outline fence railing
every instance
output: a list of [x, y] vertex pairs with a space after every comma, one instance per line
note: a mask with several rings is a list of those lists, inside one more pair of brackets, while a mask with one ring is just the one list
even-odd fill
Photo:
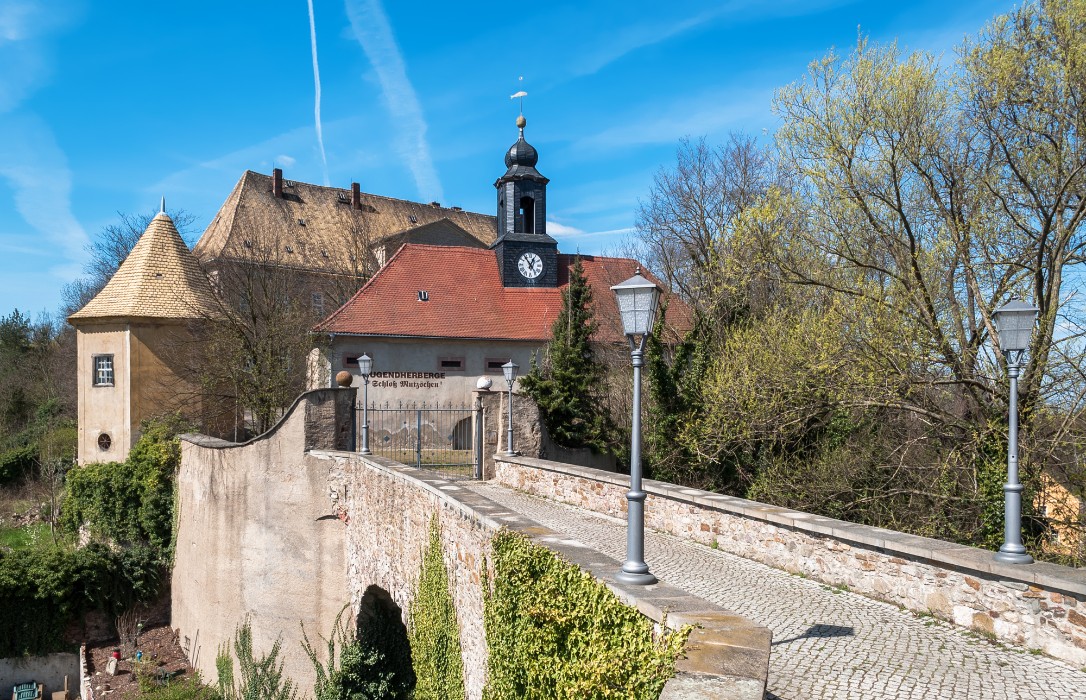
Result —
[[387, 402], [383, 404], [371, 404], [366, 411], [361, 403], [354, 407], [355, 442], [356, 450], [361, 450], [364, 443], [364, 431], [368, 426], [368, 446], [371, 453], [406, 464], [438, 472], [450, 479], [469, 479], [475, 477], [478, 467], [474, 415], [476, 410], [468, 406], [441, 406], [422, 403], [402, 403], [394, 405]]

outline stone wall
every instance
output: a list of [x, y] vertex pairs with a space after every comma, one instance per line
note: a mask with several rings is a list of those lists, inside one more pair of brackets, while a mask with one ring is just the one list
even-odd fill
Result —
[[[837, 520], [704, 491], [646, 480], [646, 526], [708, 544], [715, 541], [719, 549], [835, 586], [839, 586], [922, 613], [929, 613], [992, 637], [1046, 653], [1079, 666], [1086, 666], [1086, 571], [1041, 562], [1025, 566], [997, 563], [990, 551]], [[601, 513], [625, 518], [628, 477], [544, 460], [495, 456], [494, 479], [506, 486]]]
[[330, 633], [336, 615], [350, 600], [346, 574], [344, 533], [329, 501], [330, 462], [309, 458], [306, 447], [344, 448], [349, 434], [350, 407], [356, 393], [351, 389], [330, 389], [304, 393], [270, 432], [241, 445], [190, 434], [182, 437], [182, 462], [177, 481], [179, 508], [175, 562], [173, 567], [171, 625], [180, 632], [183, 649], [207, 682], [216, 682], [215, 657], [219, 646], [232, 640], [236, 626], [250, 616], [256, 654], [265, 653], [281, 637], [285, 674], [298, 682], [304, 692], [311, 692], [314, 670], [300, 647], [300, 621], [311, 636]]

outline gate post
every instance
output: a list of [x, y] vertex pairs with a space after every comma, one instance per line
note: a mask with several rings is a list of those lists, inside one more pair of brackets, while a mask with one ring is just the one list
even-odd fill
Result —
[[421, 418], [422, 410], [417, 408], [416, 413], [416, 466], [421, 469], [422, 457], [421, 432]]
[[483, 438], [484, 434], [483, 425], [483, 416], [482, 397], [479, 391], [474, 392], [473, 419], [473, 446], [475, 475], [475, 479], [479, 480], [483, 480]]

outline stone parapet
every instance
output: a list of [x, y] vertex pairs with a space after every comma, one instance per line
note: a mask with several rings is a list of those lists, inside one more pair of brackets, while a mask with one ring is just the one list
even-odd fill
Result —
[[[974, 630], [986, 636], [1044, 652], [1079, 666], [1086, 666], [1086, 571], [1045, 563], [1011, 565], [995, 561], [990, 551], [858, 524], [652, 480], [644, 480], [646, 526], [717, 547], [722, 550], [834, 586], [847, 586], [850, 590], [921, 613], [928, 613]], [[526, 457], [509, 457], [495, 455], [494, 480], [506, 486], [596, 512], [625, 518], [628, 476]]]

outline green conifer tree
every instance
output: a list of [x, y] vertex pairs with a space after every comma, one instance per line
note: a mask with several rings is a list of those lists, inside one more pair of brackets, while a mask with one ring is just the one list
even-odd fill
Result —
[[533, 358], [531, 370], [521, 381], [520, 388], [537, 402], [550, 435], [558, 444], [568, 447], [590, 447], [602, 452], [609, 448], [613, 431], [603, 395], [605, 368], [595, 357], [590, 340], [597, 327], [592, 306], [593, 292], [585, 276], [579, 256], [570, 270], [569, 284], [562, 294], [563, 307], [552, 328], [552, 338], [545, 351], [542, 363]]

